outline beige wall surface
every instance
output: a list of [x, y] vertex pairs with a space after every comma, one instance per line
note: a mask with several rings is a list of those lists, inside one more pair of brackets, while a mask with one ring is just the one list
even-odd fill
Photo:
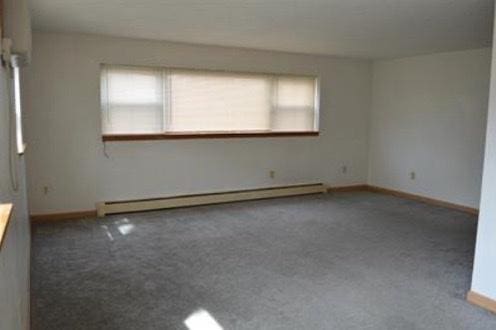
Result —
[[[373, 92], [370, 128], [369, 173], [369, 183], [375, 185], [476, 208], [479, 204], [487, 110], [491, 49], [480, 49], [374, 62], [373, 73]], [[415, 179], [411, 180], [410, 173], [415, 171]]]
[[[34, 33], [33, 60], [25, 75], [26, 133], [30, 151], [27, 160], [30, 212], [34, 214], [93, 209], [96, 201], [144, 198], [302, 183], [322, 182], [334, 185], [346, 185], [367, 182], [368, 121], [371, 91], [371, 63], [367, 61], [218, 47], [196, 46], [184, 44], [72, 34]], [[99, 68], [101, 63], [163, 66], [318, 75], [321, 83], [320, 122], [320, 137], [308, 137], [136, 142], [107, 142], [106, 148], [109, 158], [104, 157], [101, 135], [99, 93]], [[274, 180], [268, 175], [271, 170], [276, 171]], [[346, 165], [348, 169], [345, 174], [341, 167]]]
[[[480, 209], [474, 267], [472, 282], [472, 290], [496, 301], [496, 198], [496, 53], [493, 47], [491, 82], [487, 128], [485, 156]], [[494, 35], [496, 42], [496, 32]]]
[[17, 182], [18, 190], [14, 191], [11, 181], [10, 152], [9, 143], [13, 140], [9, 139], [9, 124], [11, 116], [9, 114], [8, 84], [12, 82], [4, 68], [0, 66], [0, 203], [13, 203], [14, 207], [12, 216], [5, 235], [3, 243], [0, 249], [0, 329], [29, 329], [29, 283], [30, 231], [27, 209], [24, 159], [15, 155], [15, 143], [14, 145], [13, 165], [14, 169], [13, 173]]

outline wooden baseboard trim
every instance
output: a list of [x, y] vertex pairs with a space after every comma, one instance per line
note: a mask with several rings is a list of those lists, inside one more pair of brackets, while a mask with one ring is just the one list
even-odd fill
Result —
[[315, 184], [308, 184], [265, 188], [235, 191], [218, 192], [202, 194], [176, 196], [141, 200], [102, 202], [96, 204], [97, 214], [100, 217], [111, 214], [135, 212], [183, 207], [216, 204], [242, 201], [263, 199], [292, 196], [310, 194], [323, 193], [327, 192], [327, 186], [321, 183]]
[[79, 211], [60, 213], [42, 214], [38, 214], [30, 215], [31, 222], [35, 223], [52, 222], [57, 221], [72, 220], [84, 218], [93, 218], [97, 216], [96, 210], [87, 210], [85, 211]]
[[478, 209], [465, 206], [440, 200], [396, 190], [371, 185], [361, 184], [356, 185], [331, 187], [327, 188], [329, 193], [338, 192], [368, 191], [395, 196], [401, 198], [413, 200], [421, 202], [432, 205], [453, 209], [474, 215], [478, 215], [479, 211]]
[[349, 192], [360, 191], [364, 191], [368, 190], [368, 186], [365, 184], [357, 184], [355, 185], [343, 186], [329, 187], [328, 190], [329, 193], [336, 192]]
[[405, 192], [400, 191], [381, 187], [368, 185], [367, 190], [378, 193], [386, 194], [398, 197], [417, 201], [432, 205], [439, 206], [456, 210], [475, 215], [480, 214], [478, 209], [465, 206], [453, 203], [435, 199]]
[[496, 313], [496, 300], [494, 300], [486, 296], [480, 294], [473, 291], [469, 291], [466, 298], [468, 302], [477, 306], [485, 309], [493, 313]]
[[[322, 185], [314, 190], [308, 190], [308, 185], [279, 187], [259, 189], [235, 191], [208, 194], [210, 199], [202, 200], [207, 195], [198, 195], [180, 196], [158, 199], [152, 199], [129, 201], [122, 201], [105, 203], [97, 203], [97, 208], [101, 211], [100, 216], [112, 213], [100, 210], [110, 205], [113, 211], [121, 211], [115, 213], [130, 212], [134, 211], [130, 208], [123, 208], [112, 206], [125, 202], [138, 203], [140, 209], [146, 204], [164, 203], [171, 206], [164, 207], [174, 207], [213, 204], [221, 202], [237, 201], [297, 195], [308, 193], [333, 192], [341, 192], [368, 191], [385, 194], [426, 203], [432, 205], [444, 207], [475, 215], [478, 215], [478, 209], [426, 197], [418, 195], [381, 187], [363, 184], [357, 184], [357, 185], [329, 187]], [[92, 218], [97, 216], [97, 210], [80, 211], [46, 214], [36, 214], [30, 216], [32, 222], [36, 223], [79, 219], [90, 217]], [[202, 199], [201, 204], [194, 204], [188, 205], [179, 200], [185, 198], [197, 198]], [[232, 199], [220, 201], [226, 194], [241, 194]], [[277, 189], [291, 188], [291, 191], [284, 192], [281, 196]], [[259, 198], [255, 198], [258, 193]]]

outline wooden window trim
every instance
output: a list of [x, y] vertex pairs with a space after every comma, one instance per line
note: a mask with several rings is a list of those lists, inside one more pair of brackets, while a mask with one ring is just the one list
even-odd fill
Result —
[[312, 137], [319, 136], [319, 131], [306, 131], [304, 132], [188, 132], [170, 133], [172, 132], [153, 134], [103, 134], [101, 139], [105, 142], [110, 141], [134, 141], [157, 140], [171, 140], [194, 139], [214, 139], [237, 138], [258, 138], [281, 137]]
[[6, 235], [7, 230], [10, 220], [12, 216], [13, 204], [0, 204], [0, 251]]

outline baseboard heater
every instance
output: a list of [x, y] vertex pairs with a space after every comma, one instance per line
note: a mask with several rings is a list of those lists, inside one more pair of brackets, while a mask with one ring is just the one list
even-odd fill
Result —
[[146, 211], [198, 205], [216, 204], [252, 200], [291, 196], [323, 193], [327, 192], [327, 186], [321, 183], [315, 183], [313, 184], [306, 184], [278, 187], [244, 190], [220, 192], [192, 195], [186, 195], [161, 198], [146, 199], [126, 201], [106, 202], [96, 203], [97, 216], [101, 217], [110, 214]]
[[275, 187], [236, 191], [219, 192], [213, 193], [190, 195], [175, 196], [163, 198], [125, 201], [101, 202], [96, 204], [97, 214], [100, 217], [111, 214], [134, 212], [182, 207], [224, 203], [239, 201], [264, 199], [291, 196], [321, 193], [327, 192], [327, 186], [321, 183], [315, 184], [307, 184]]

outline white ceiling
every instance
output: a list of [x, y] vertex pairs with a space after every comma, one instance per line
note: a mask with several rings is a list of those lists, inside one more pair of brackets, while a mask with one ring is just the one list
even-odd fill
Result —
[[79, 32], [204, 44], [242, 47], [308, 53], [373, 58], [387, 58], [489, 46], [491, 42], [493, 10], [493, 0], [31, 0], [33, 23], [36, 30], [49, 31]]

